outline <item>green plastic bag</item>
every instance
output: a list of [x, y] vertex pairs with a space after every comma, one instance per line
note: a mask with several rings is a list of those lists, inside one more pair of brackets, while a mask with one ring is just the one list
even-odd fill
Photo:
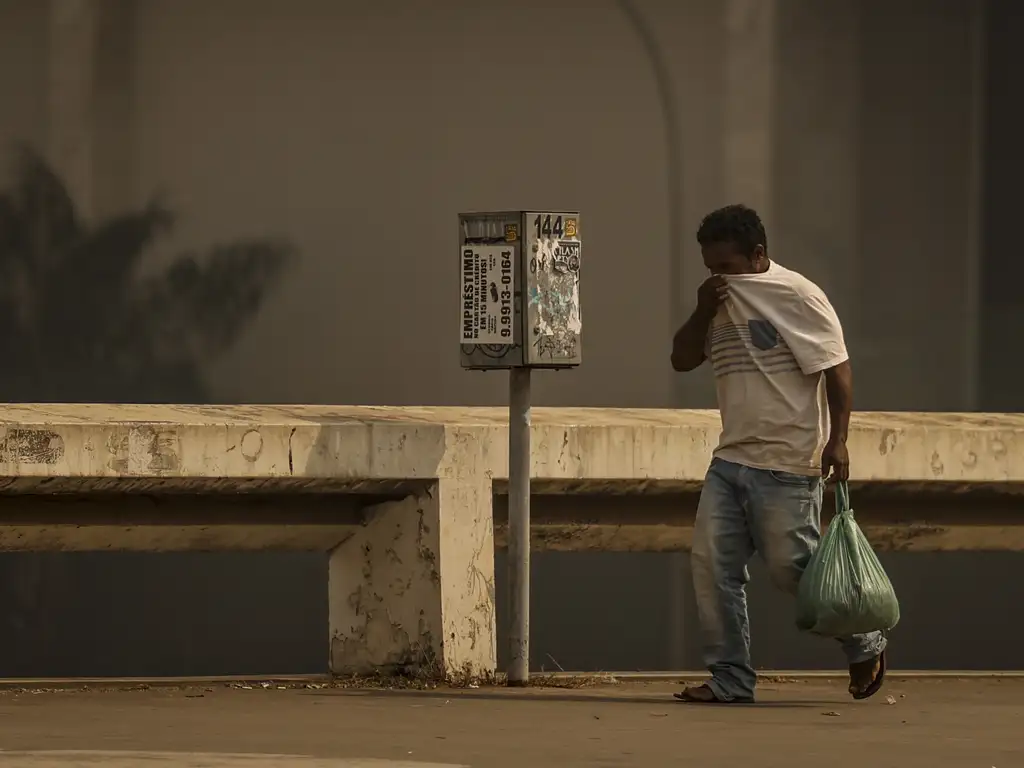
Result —
[[836, 486], [836, 513], [800, 580], [797, 597], [797, 626], [802, 630], [830, 637], [841, 637], [874, 631], [887, 631], [896, 626], [900, 617], [899, 604], [890, 580], [855, 519], [849, 501], [849, 492], [845, 481]]

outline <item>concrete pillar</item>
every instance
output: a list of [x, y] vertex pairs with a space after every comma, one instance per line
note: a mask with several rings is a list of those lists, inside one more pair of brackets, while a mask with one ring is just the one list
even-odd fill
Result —
[[[774, 125], [775, 59], [779, 0], [727, 0], [723, 2], [695, 2], [687, 5], [692, 22], [686, 31], [671, 31], [671, 38], [682, 51], [671, 59], [679, 75], [678, 101], [682, 104], [683, 225], [682, 268], [676, 271], [679, 295], [673, 325], [681, 324], [694, 308], [698, 286], [708, 277], [694, 236], [702, 217], [717, 207], [740, 202], [758, 209], [771, 231], [773, 204], [772, 190]], [[692, 408], [715, 407], [714, 383], [706, 366], [694, 373], [673, 377], [673, 406]], [[700, 72], [698, 77], [685, 77], [688, 72]]]
[[[94, 81], [93, 138], [93, 161], [92, 212], [101, 219], [119, 215], [137, 207], [142, 202], [138, 185], [136, 80], [138, 66], [136, 53], [137, 37], [136, 25], [138, 0], [101, 0], [98, 23]], [[147, 196], [154, 190], [141, 190]]]
[[135, 21], [137, 0], [48, 0], [47, 115], [46, 156], [69, 190], [81, 216], [87, 219], [117, 215], [137, 204], [135, 152]]
[[725, 18], [724, 73], [725, 77], [723, 179], [724, 194], [729, 202], [742, 202], [757, 209], [765, 221], [772, 220], [772, 192], [775, 74], [778, 0], [728, 0], [724, 5]]
[[987, 74], [989, 3], [985, 0], [972, 0], [969, 11], [970, 25], [969, 54], [971, 70], [967, 194], [968, 203], [965, 252], [966, 260], [964, 275], [965, 292], [965, 340], [963, 378], [964, 391], [961, 408], [968, 411], [984, 410], [982, 403], [983, 374], [982, 369], [984, 356], [982, 346], [985, 306], [983, 299], [983, 253], [985, 245], [985, 159], [987, 126], [986, 113], [988, 97]]
[[493, 675], [496, 666], [493, 523], [491, 517], [491, 485], [445, 479], [438, 482], [425, 494], [379, 505], [367, 511], [366, 525], [329, 555], [329, 591], [330, 670], [336, 674], [365, 674], [382, 671], [418, 674], [447, 679]]
[[732, 0], [727, 5], [722, 176], [726, 199], [745, 201], [760, 210], [768, 228], [770, 253], [781, 262], [806, 274], [828, 292], [842, 317], [857, 371], [857, 407], [867, 409], [962, 410], [976, 403], [979, 199], [978, 158], [980, 0], [950, 0], [939, 5], [928, 0], [771, 0]]
[[[722, 15], [721, 102], [719, 189], [715, 205], [742, 201], [758, 210], [767, 226], [770, 254], [782, 263], [807, 274], [828, 292], [842, 315], [848, 336], [857, 337], [858, 178], [860, 94], [859, 62], [862, 54], [859, 0], [835, 0], [826, 4], [809, 0], [730, 0], [719, 7]], [[695, 291], [703, 274], [698, 270], [688, 290]]]
[[859, 408], [956, 411], [969, 407], [972, 387], [963, 371], [974, 355], [971, 335], [977, 331], [964, 320], [976, 305], [969, 255], [975, 248], [974, 175], [976, 121], [975, 0], [862, 0], [861, 82], [859, 230], [861, 340], [857, 401]]
[[769, 235], [771, 254], [784, 265], [802, 272], [824, 289], [840, 314], [849, 345], [856, 355], [859, 346], [858, 233], [860, 79], [858, 62], [861, 55], [860, 0], [782, 0], [778, 6], [775, 80], [770, 90], [774, 95], [773, 124], [777, 127], [772, 142], [774, 161], [770, 183], [772, 202]]
[[1024, 164], [1024, 144], [1019, 140], [1024, 133], [1024, 113], [1019, 109], [1020, 89], [1018, 74], [1019, 41], [1024, 31], [1024, 6], [1017, 0], [990, 0], [985, 28], [985, 70], [982, 74], [987, 93], [984, 129], [984, 209], [981, 223], [983, 247], [979, 260], [981, 302], [978, 333], [980, 365], [982, 369], [981, 406], [984, 410], [1008, 412], [1024, 410], [1024, 365], [1012, 351], [1020, 348], [1020, 329], [1024, 327], [1024, 304], [1020, 299], [1019, 287], [1024, 279], [1024, 263], [1019, 255], [1020, 180]]
[[98, 20], [98, 0], [50, 0], [49, 11], [48, 81], [47, 85], [48, 103], [47, 157], [68, 188], [82, 216], [89, 217], [93, 211], [94, 82]]

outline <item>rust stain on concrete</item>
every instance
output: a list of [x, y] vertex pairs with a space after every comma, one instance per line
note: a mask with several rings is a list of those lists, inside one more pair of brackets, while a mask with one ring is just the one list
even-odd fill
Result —
[[54, 465], [65, 455], [65, 440], [55, 432], [43, 429], [9, 429], [0, 444], [0, 461], [7, 463], [16, 463]]
[[150, 458], [149, 469], [155, 473], [176, 472], [180, 467], [178, 437], [176, 431], [148, 428], [148, 432], [143, 433], [140, 429], [140, 434], [145, 434], [149, 441], [150, 449]]
[[249, 461], [255, 461], [260, 455], [263, 449], [264, 443], [263, 437], [257, 429], [250, 429], [242, 436], [241, 443], [241, 454]]
[[894, 449], [897, 443], [898, 436], [896, 431], [891, 429], [883, 429], [880, 436], [879, 454], [884, 456]]
[[117, 473], [162, 475], [177, 472], [180, 468], [180, 439], [176, 429], [159, 427], [151, 425], [139, 425], [123, 429], [115, 430], [108, 440], [107, 448], [111, 457], [108, 463], [109, 468]]

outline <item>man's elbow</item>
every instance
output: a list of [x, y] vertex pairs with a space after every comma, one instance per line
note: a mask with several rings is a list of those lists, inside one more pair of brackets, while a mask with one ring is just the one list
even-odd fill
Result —
[[682, 373], [691, 371], [699, 367], [704, 362], [704, 355], [696, 358], [673, 353], [671, 356], [671, 364], [674, 371]]

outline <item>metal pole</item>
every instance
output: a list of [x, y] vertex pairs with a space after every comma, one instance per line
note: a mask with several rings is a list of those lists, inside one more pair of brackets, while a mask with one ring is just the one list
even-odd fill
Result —
[[510, 369], [509, 438], [509, 537], [508, 555], [510, 604], [508, 633], [510, 649], [507, 683], [511, 686], [525, 686], [529, 680], [530, 561], [530, 518], [531, 450], [530, 434], [531, 418], [531, 369], [527, 367]]

